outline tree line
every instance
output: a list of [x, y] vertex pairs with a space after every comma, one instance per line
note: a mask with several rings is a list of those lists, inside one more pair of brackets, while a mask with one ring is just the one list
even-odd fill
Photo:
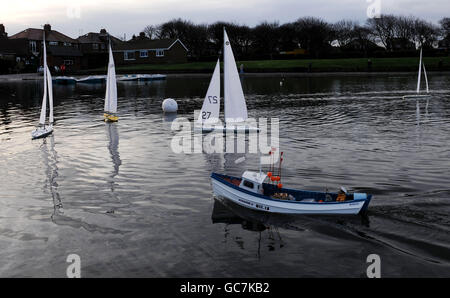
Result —
[[[234, 52], [238, 59], [271, 59], [280, 58], [283, 52], [291, 53], [295, 56], [302, 56], [310, 58], [317, 58], [341, 56], [354, 56], [367, 57], [374, 54], [391, 56], [401, 53], [411, 56], [417, 47], [430, 50], [440, 47], [449, 48], [450, 42], [450, 18], [443, 18], [438, 25], [413, 16], [401, 16], [386, 14], [376, 18], [369, 19], [363, 24], [350, 20], [342, 20], [335, 23], [330, 23], [320, 18], [314, 17], [302, 17], [294, 22], [284, 23], [264, 21], [253, 27], [241, 24], [220, 21], [212, 24], [196, 24], [188, 20], [176, 19], [157, 25], [148, 25], [142, 30], [147, 38], [152, 39], [179, 38], [189, 50], [189, 55], [192, 60], [208, 60], [218, 56], [221, 52], [223, 40], [223, 27], [227, 30]], [[296, 52], [297, 48], [305, 51]]]

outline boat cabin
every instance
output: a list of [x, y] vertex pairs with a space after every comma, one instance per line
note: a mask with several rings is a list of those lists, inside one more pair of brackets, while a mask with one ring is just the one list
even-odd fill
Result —
[[238, 185], [242, 188], [259, 194], [264, 194], [263, 184], [267, 176], [267, 175], [261, 172], [259, 172], [245, 171], [242, 175], [242, 179], [240, 184]]

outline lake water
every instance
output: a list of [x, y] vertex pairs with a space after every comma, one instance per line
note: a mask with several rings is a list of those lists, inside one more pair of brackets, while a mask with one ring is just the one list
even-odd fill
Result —
[[120, 122], [113, 124], [102, 123], [104, 85], [54, 85], [55, 119], [54, 135], [43, 140], [30, 140], [30, 133], [38, 121], [43, 85], [40, 81], [0, 82], [0, 277], [66, 277], [67, 255], [74, 253], [81, 257], [81, 277], [366, 277], [368, 254], [380, 255], [382, 277], [421, 277], [450, 276], [450, 76], [436, 73], [429, 76], [432, 98], [427, 101], [403, 100], [402, 95], [414, 92], [416, 81], [416, 74], [330, 75], [309, 77], [273, 75], [244, 77], [242, 81], [250, 117], [278, 117], [280, 121], [280, 146], [284, 153], [283, 184], [288, 187], [312, 190], [337, 190], [342, 184], [352, 191], [374, 194], [367, 216], [283, 216], [253, 212], [233, 204], [214, 200], [209, 177], [212, 171], [239, 176], [245, 169], [258, 169], [258, 156], [254, 154], [177, 154], [171, 151], [170, 142], [176, 132], [170, 130], [173, 118], [162, 115], [161, 103], [164, 98], [174, 97], [179, 105], [178, 117], [193, 118], [193, 111], [200, 108], [209, 83], [209, 76], [169, 76], [166, 81], [118, 84]]

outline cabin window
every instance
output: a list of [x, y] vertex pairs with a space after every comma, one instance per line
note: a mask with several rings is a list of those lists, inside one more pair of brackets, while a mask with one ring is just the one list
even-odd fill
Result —
[[243, 185], [248, 188], [253, 189], [254, 189], [254, 184], [251, 182], [247, 180], [244, 180]]
[[164, 57], [164, 50], [156, 50], [156, 57]]
[[133, 51], [128, 51], [124, 52], [124, 60], [135, 60], [135, 52]]
[[58, 42], [56, 41], [49, 41], [49, 45], [53, 46], [57, 46], [58, 44]]
[[99, 49], [99, 45], [95, 43], [93, 43], [92, 46], [93, 50], [98, 50]]
[[140, 52], [140, 56], [141, 58], [145, 58], [148, 57], [148, 51], [146, 50], [141, 50]]

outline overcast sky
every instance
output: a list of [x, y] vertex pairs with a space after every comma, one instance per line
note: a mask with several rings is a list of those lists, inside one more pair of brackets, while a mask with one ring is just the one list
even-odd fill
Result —
[[128, 40], [133, 34], [137, 34], [148, 24], [156, 25], [175, 18], [189, 19], [195, 23], [213, 23], [217, 21], [232, 21], [253, 26], [264, 20], [275, 21], [282, 23], [294, 21], [300, 17], [307, 16], [320, 17], [331, 23], [343, 19], [351, 19], [363, 23], [367, 18], [367, 8], [375, 2], [379, 2], [382, 13], [388, 13], [406, 15], [414, 15], [435, 23], [444, 17], [450, 17], [450, 0], [293, 0], [135, 0], [72, 0], [68, 1], [56, 0], [0, 0], [0, 23], [4, 24], [10, 36], [29, 27], [38, 28], [45, 23], [50, 23], [53, 29], [57, 30], [73, 38], [89, 32], [98, 32], [102, 28], [106, 28], [113, 36], [126, 36]]

